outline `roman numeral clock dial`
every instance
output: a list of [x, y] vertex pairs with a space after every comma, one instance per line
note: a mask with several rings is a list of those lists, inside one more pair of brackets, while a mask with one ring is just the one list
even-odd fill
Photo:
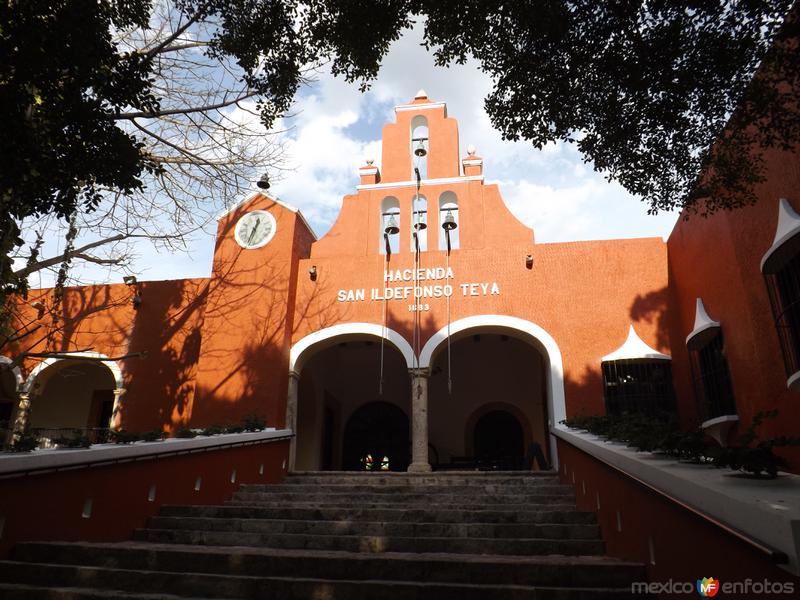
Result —
[[237, 223], [235, 228], [234, 235], [235, 239], [239, 245], [246, 249], [255, 249], [265, 246], [273, 237], [277, 228], [276, 222], [271, 213], [261, 210], [256, 210], [248, 213], [241, 217]]

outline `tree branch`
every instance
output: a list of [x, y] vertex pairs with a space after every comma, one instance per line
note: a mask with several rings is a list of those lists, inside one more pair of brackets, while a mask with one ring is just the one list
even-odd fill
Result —
[[131, 120], [139, 118], [152, 119], [172, 115], [182, 115], [201, 112], [206, 112], [230, 106], [257, 95], [257, 92], [253, 91], [229, 100], [224, 100], [218, 103], [197, 107], [192, 107], [180, 108], [151, 112], [144, 112], [122, 113], [115, 115], [110, 115], [111, 120]]
[[[34, 263], [16, 271], [14, 274], [20, 277], [26, 277], [35, 272], [60, 264], [65, 259], [64, 255], [58, 255], [47, 259], [34, 262]], [[84, 253], [88, 250], [107, 244], [122, 240], [130, 236], [121, 233], [116, 235], [89, 243], [74, 249], [68, 253], [68, 259]]]

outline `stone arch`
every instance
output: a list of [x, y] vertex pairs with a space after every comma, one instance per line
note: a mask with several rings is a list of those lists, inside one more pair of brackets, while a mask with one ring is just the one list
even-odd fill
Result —
[[124, 382], [122, 372], [116, 361], [110, 360], [108, 356], [101, 353], [88, 351], [86, 352], [73, 352], [63, 353], [56, 357], [47, 358], [33, 369], [23, 384], [21, 391], [24, 393], [29, 394], [36, 382], [36, 379], [49, 367], [60, 361], [67, 360], [73, 360], [88, 359], [91, 361], [101, 362], [104, 366], [110, 370], [115, 382], [115, 386], [117, 390], [124, 390]]
[[299, 374], [307, 360], [314, 352], [308, 352], [313, 348], [317, 351], [349, 339], [364, 336], [383, 338], [394, 346], [403, 356], [409, 369], [414, 365], [414, 353], [410, 345], [401, 334], [395, 331], [377, 324], [369, 323], [344, 323], [325, 328], [312, 333], [304, 337], [294, 344], [290, 350], [289, 371]]
[[[22, 374], [21, 370], [19, 366], [15, 365], [10, 369], [14, 376], [16, 383], [16, 390], [19, 391], [24, 383], [24, 378]], [[8, 365], [13, 364], [13, 360], [8, 357], [0, 355], [0, 363], [6, 364]]]
[[562, 355], [556, 342], [548, 332], [535, 323], [516, 317], [503, 315], [486, 314], [467, 317], [456, 321], [442, 328], [432, 335], [421, 351], [419, 359], [420, 368], [430, 368], [436, 354], [446, 347], [448, 334], [452, 341], [478, 333], [487, 332], [506, 334], [526, 342], [538, 350], [544, 359], [547, 379], [547, 407], [548, 427], [551, 433], [550, 438], [551, 461], [557, 468], [557, 451], [555, 437], [551, 434], [558, 424], [566, 418]]
[[507, 412], [516, 418], [522, 429], [525, 442], [532, 440], [533, 434], [530, 422], [526, 415], [516, 406], [507, 402], [495, 401], [483, 405], [478, 408], [468, 417], [464, 430], [464, 444], [467, 455], [474, 455], [474, 433], [475, 427], [480, 419], [488, 413], [496, 411], [502, 411]]

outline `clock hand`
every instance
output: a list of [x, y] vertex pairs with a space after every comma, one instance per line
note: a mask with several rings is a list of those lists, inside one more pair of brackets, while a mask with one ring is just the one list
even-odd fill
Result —
[[252, 243], [256, 232], [260, 224], [260, 218], [257, 218], [256, 222], [248, 237], [248, 244]]

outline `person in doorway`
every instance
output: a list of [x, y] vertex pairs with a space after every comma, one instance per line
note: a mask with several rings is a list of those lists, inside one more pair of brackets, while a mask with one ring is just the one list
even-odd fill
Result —
[[544, 455], [541, 445], [537, 442], [533, 440], [528, 447], [525, 458], [525, 470], [529, 471], [532, 469], [534, 460], [535, 459], [538, 466], [539, 470], [550, 470], [551, 468]]

